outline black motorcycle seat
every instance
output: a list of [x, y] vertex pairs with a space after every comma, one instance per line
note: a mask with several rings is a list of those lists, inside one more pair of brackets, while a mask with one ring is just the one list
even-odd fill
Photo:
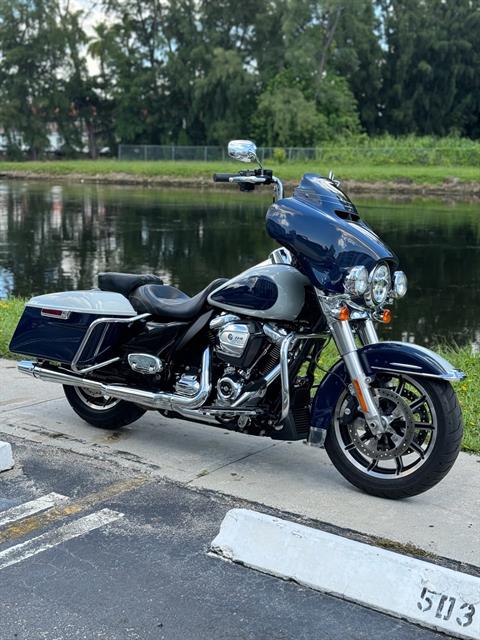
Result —
[[139, 314], [144, 313], [149, 313], [159, 319], [168, 320], [190, 321], [199, 316], [205, 304], [210, 293], [227, 281], [224, 277], [215, 280], [205, 288], [194, 296], [190, 297], [180, 290], [168, 285], [148, 284], [139, 287], [129, 298], [132, 305]]
[[135, 274], [112, 272], [103, 272], [98, 274], [98, 286], [100, 290], [119, 293], [127, 297], [137, 288], [143, 285], [152, 284], [163, 285], [163, 280], [158, 276], [151, 274]]

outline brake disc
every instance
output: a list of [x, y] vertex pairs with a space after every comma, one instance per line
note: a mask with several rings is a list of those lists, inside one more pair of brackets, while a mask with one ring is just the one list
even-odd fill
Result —
[[359, 452], [371, 458], [378, 460], [392, 459], [402, 455], [407, 451], [415, 435], [415, 422], [413, 413], [405, 399], [391, 389], [379, 388], [376, 392], [376, 400], [385, 423], [385, 432], [378, 436], [374, 436], [370, 431], [363, 417], [357, 417], [347, 427], [350, 438]]

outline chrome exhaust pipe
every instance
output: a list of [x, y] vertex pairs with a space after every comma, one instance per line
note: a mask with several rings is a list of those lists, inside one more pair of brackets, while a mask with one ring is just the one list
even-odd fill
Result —
[[174, 411], [179, 411], [183, 409], [196, 409], [203, 405], [211, 392], [210, 352], [208, 348], [203, 353], [199, 392], [194, 396], [184, 396], [163, 392], [153, 392], [121, 386], [116, 384], [107, 384], [42, 367], [36, 363], [29, 361], [20, 361], [17, 366], [19, 371], [44, 381], [51, 382], [98, 391], [107, 396], [141, 405], [151, 409], [162, 409]]

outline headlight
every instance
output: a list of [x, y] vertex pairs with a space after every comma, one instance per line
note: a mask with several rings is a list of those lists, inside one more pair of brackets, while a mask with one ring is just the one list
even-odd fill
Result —
[[395, 298], [402, 298], [406, 294], [408, 287], [408, 282], [406, 274], [402, 271], [395, 271], [393, 279], [393, 291]]
[[369, 277], [369, 286], [365, 295], [365, 299], [368, 305], [374, 307], [383, 305], [387, 299], [391, 289], [391, 279], [389, 267], [385, 264], [381, 263], [374, 268]]
[[355, 297], [364, 295], [368, 287], [368, 270], [363, 266], [356, 266], [350, 269], [344, 281], [344, 287], [345, 291]]

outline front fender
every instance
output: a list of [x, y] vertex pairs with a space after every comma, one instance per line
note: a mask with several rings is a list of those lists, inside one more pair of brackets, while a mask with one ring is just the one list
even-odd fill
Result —
[[[395, 373], [441, 379], [453, 382], [464, 378], [465, 374], [451, 365], [447, 360], [430, 350], [413, 343], [393, 342], [381, 342], [368, 345], [358, 350], [358, 354], [363, 365], [366, 375], [372, 377], [381, 372]], [[313, 401], [311, 415], [311, 425], [316, 428], [327, 429], [332, 424], [335, 407], [341, 393], [350, 382], [344, 363], [341, 359], [327, 373], [320, 383]]]

